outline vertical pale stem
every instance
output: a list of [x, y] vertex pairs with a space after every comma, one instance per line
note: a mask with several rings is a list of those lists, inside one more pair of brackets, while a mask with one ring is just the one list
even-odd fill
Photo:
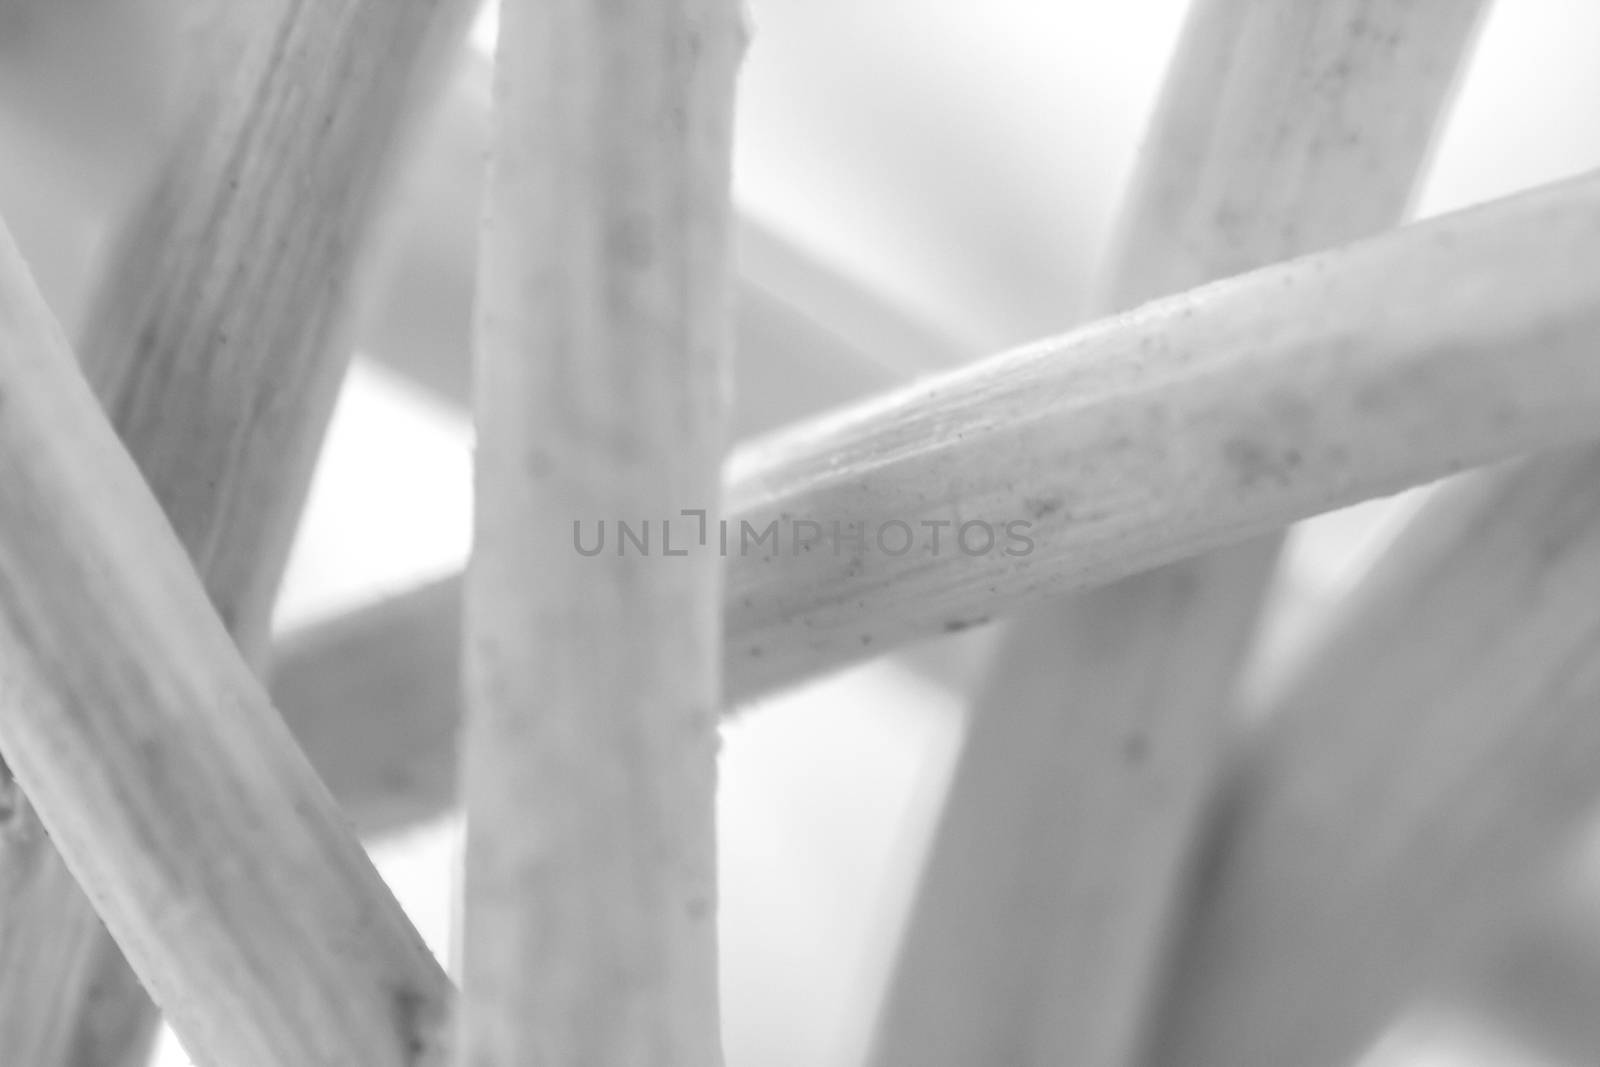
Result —
[[[337, 0], [319, 4], [276, 4], [196, 19], [192, 27], [194, 107], [162, 167], [109, 256], [79, 350], [85, 371], [193, 560], [209, 595], [248, 657], [259, 663], [270, 609], [318, 444], [349, 352], [349, 332], [372, 230], [404, 134], [453, 61], [476, 4], [470, 0]], [[7, 1061], [80, 1067], [140, 1067], [148, 1057], [158, 1014], [39, 829], [27, 801], [15, 789], [0, 859], [9, 873], [0, 888], [0, 1050]]]
[[[1036, 611], [1012, 624], [976, 708], [878, 1033], [879, 1067], [938, 1067], [985, 1063], [1117, 1067], [1134, 1057], [1160, 977], [1198, 823], [1213, 780], [1230, 691], [1276, 560], [1278, 539], [1273, 537], [1136, 577]], [[1266, 0], [1205, 0], [1191, 11], [1134, 179], [1098, 301], [1106, 311], [1374, 232], [1400, 222], [1479, 21], [1483, 2], [1364, 0], [1298, 5]]]
[[[463, 779], [467, 811], [463, 1004], [457, 1062], [465, 1067], [525, 1063], [712, 1067], [719, 1062], [713, 808], [721, 665], [721, 566], [715, 534], [725, 433], [730, 310], [729, 207], [733, 87], [744, 35], [734, 0], [506, 0], [502, 12], [478, 313], [476, 537], [466, 591], [464, 652], [468, 710]], [[610, 543], [594, 557], [576, 551], [575, 523], [589, 544], [603, 521]], [[648, 552], [616, 540], [619, 521], [649, 533]], [[695, 510], [703, 510], [712, 535], [703, 541]]]

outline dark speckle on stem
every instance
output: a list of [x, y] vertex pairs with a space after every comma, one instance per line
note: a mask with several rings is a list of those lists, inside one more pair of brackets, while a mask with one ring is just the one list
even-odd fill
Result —
[[26, 832], [32, 820], [27, 818], [28, 813], [27, 802], [18, 783], [0, 760], [0, 840], [20, 832]]
[[401, 1033], [405, 1042], [409, 1064], [437, 1063], [442, 1051], [444, 1031], [448, 1024], [443, 1012], [430, 1002], [429, 998], [415, 990], [402, 986], [394, 989], [393, 1000]]
[[1032, 519], [1042, 519], [1060, 510], [1064, 505], [1064, 500], [1058, 497], [1025, 497], [1022, 501], [1024, 507]]
[[1223, 459], [1233, 472], [1240, 488], [1250, 489], [1265, 481], [1287, 483], [1291, 471], [1300, 465], [1302, 457], [1298, 450], [1291, 448], [1279, 453], [1260, 443], [1246, 438], [1231, 438], [1223, 443], [1221, 450]]

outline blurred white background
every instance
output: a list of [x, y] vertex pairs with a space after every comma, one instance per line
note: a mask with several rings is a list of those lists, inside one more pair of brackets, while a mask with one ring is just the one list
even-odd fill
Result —
[[[767, 283], [833, 333], [868, 346], [901, 345], [903, 336], [936, 337], [945, 352], [972, 357], [1072, 326], [1183, 14], [1182, 0], [990, 0], [753, 0], [754, 41], [741, 79], [736, 194], [744, 214], [800, 253], [806, 269], [772, 270]], [[853, 1067], [858, 1064], [905, 904], [961, 733], [961, 693], [893, 660], [854, 669], [748, 709], [725, 728], [720, 814], [726, 1047], [729, 1067]], [[173, 107], [159, 56], [172, 44], [149, 26], [157, 0], [0, 0], [0, 207], [65, 321], [77, 315], [106, 223], [130, 194], [159, 139], [147, 135]], [[277, 618], [289, 628], [459, 567], [468, 546], [470, 425], [459, 405], [362, 355], [348, 380], [304, 521]], [[1422, 215], [1463, 206], [1600, 165], [1600, 4], [1590, 0], [1498, 0], [1418, 207]], [[1399, 500], [1308, 523], [1292, 541], [1255, 677], [1268, 677], [1409, 508]], [[449, 960], [456, 827], [447, 822], [373, 845], [376, 858], [425, 936]], [[428, 140], [417, 166], [446, 177], [411, 190], [402, 216], [410, 230], [448, 230], [436, 243], [470, 252], [474, 160], [448, 130]], [[1422, 1020], [1396, 1032], [1374, 1063], [1536, 1065], [1535, 1053], [1490, 1030]], [[932, 368], [952, 357], [908, 350], [880, 354], [886, 367]], [[466, 339], [443, 329], [442, 361], [466, 366]], [[783, 389], [754, 361], [740, 364], [747, 389]], [[459, 297], [462, 270], [441, 266], [434, 295]], [[474, 35], [485, 55], [494, 37], [491, 11]], [[161, 1053], [163, 1067], [186, 1062], [170, 1038]], [[406, 336], [433, 336], [408, 319]]]

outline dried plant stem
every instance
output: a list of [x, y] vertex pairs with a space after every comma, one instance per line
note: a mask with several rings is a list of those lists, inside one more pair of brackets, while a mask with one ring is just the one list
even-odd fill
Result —
[[[959, 352], [752, 215], [736, 213], [733, 375], [738, 384], [729, 421], [736, 438], [764, 432], [819, 411], [901, 383], [916, 372], [952, 368], [974, 354]], [[394, 243], [362, 334], [360, 351], [421, 383], [453, 404], [468, 405], [470, 326], [483, 160], [488, 141], [490, 62], [469, 55], [449, 87], [431, 137], [405, 180]], [[902, 353], [912, 358], [913, 367], [897, 362]]]
[[716, 957], [714, 791], [721, 667], [722, 562], [715, 552], [682, 541], [678, 556], [583, 557], [571, 551], [572, 522], [594, 516], [672, 514], [699, 508], [716, 522], [726, 429], [731, 300], [729, 207], [734, 78], [744, 33], [734, 0], [621, 0], [508, 0], [502, 8], [493, 142], [481, 252], [476, 375], [476, 533], [464, 608], [467, 716], [462, 782], [467, 811], [463, 985], [457, 1063], [713, 1066], [721, 1062]]
[[1593, 710], [1600, 697], [1600, 600], [1600, 453], [1590, 448], [1542, 458], [1453, 487], [1429, 503], [1349, 600], [1324, 647], [1286, 686], [1261, 730], [1243, 748], [1226, 796], [1217, 844], [1180, 960], [1157, 1064], [1212, 1067], [1289, 1062], [1311, 1067], [1348, 1063], [1430, 978], [1436, 978], [1515, 913], [1521, 894], [1538, 888], [1590, 818], [1600, 794], [1600, 733]]
[[[1198, 290], [889, 395], [737, 453], [726, 493], [730, 501], [725, 688], [730, 701], [933, 634], [1279, 529], [1291, 521], [1459, 470], [1592, 437], [1600, 390], [1586, 353], [1600, 322], [1600, 243], [1600, 179], [1585, 178], [1546, 188]], [[449, 727], [422, 723], [452, 707], [383, 710], [326, 700], [331, 670], [291, 680], [321, 656], [319, 635], [309, 635], [285, 658], [283, 686], [296, 697], [295, 716], [324, 715], [322, 739], [375, 772], [427, 782], [449, 780], [452, 752], [433, 744]], [[1029, 521], [1034, 551], [1021, 557], [964, 555], [944, 528], [941, 554], [882, 554], [869, 539], [885, 522], [956, 521]], [[390, 627], [445, 633], [449, 624], [429, 614], [450, 598], [440, 585], [371, 612], [361, 626], [323, 631], [345, 648], [372, 647]], [[857, 564], [850, 547], [795, 553], [787, 515], [868, 530], [869, 550]], [[738, 553], [742, 521], [761, 531], [776, 520], [784, 540]], [[436, 691], [404, 672], [387, 680], [388, 692]], [[420, 661], [430, 671], [444, 669], [449, 650]]]
[[201, 1063], [272, 1067], [294, 1064], [412, 1065], [433, 1042], [449, 985], [357, 844], [219, 621], [172, 530], [100, 410], [8, 235], [0, 239], [0, 389], [5, 398], [0, 451], [11, 458], [0, 486], [0, 627], [9, 697], [0, 711], [0, 746], [56, 847], [144, 981]]
[[[269, 6], [216, 19], [197, 35], [199, 100], [157, 179], [110, 257], [80, 352], [86, 372], [202, 577], [206, 591], [249, 659], [260, 661], [271, 603], [316, 451], [348, 353], [355, 289], [364, 274], [361, 259], [402, 135], [453, 60], [475, 6], [465, 0], [339, 3]], [[33, 813], [19, 795], [6, 841], [5, 866], [12, 872], [0, 901], [0, 1047], [19, 1062], [87, 1067], [143, 1067], [158, 1016], [86, 900], [38, 832]], [[195, 1056], [240, 1047], [238, 1062], [390, 1062], [407, 1041], [380, 973], [340, 970], [328, 958], [305, 965], [325, 968], [321, 981], [350, 981], [337, 996], [389, 1013], [390, 1038], [357, 1053], [349, 1042], [370, 1040], [376, 1016], [353, 1028], [303, 1011], [305, 967], [228, 979], [199, 1013], [168, 1004]], [[292, 1036], [221, 1034], [218, 997], [236, 994], [242, 983]], [[258, 837], [287, 827], [266, 824], [237, 839], [199, 837], [196, 843], [212, 869], [248, 876], [232, 853], [252, 849], [271, 859]], [[124, 700], [128, 729], [144, 738], [143, 717], [183, 712]], [[188, 999], [191, 991], [167, 973], [165, 994]], [[198, 805], [182, 817], [204, 818], [198, 794], [174, 799]], [[40, 941], [52, 946], [44, 956], [26, 950]], [[147, 817], [173, 819], [152, 802]], [[182, 887], [185, 895], [211, 892], [199, 885]], [[265, 751], [264, 766], [284, 757]]]
[[[1600, 291], [1588, 270], [1600, 261], [1600, 179], [1584, 177], [1210, 286], [932, 380], [771, 439], [735, 463], [728, 512], [758, 529], [777, 522], [783, 544], [774, 556], [758, 549], [730, 560], [727, 625], [730, 689], [737, 696], [882, 651], [919, 636], [963, 628], [1060, 593], [1099, 584], [1274, 530], [1295, 519], [1510, 456], [1590, 437], [1600, 385], [1589, 355], [1600, 315]], [[906, 539], [875, 536], [896, 521], [913, 529], [932, 521], [985, 523], [997, 533], [992, 552], [968, 555], [947, 530], [941, 555], [923, 530], [915, 550], [895, 555]], [[866, 530], [868, 551], [793, 550], [793, 519]], [[1017, 519], [1027, 521], [1031, 550], [998, 532]]]
[[450, 810], [458, 801], [458, 743], [461, 724], [461, 580], [452, 576], [290, 635], [274, 650], [271, 692], [274, 703], [359, 834], [366, 837], [402, 830]]
[[[1120, 1067], [1132, 1062], [1159, 982], [1200, 819], [1215, 776], [1232, 685], [1277, 558], [1277, 536], [1161, 569], [1036, 610], [1012, 624], [981, 690], [879, 1025], [874, 1062], [881, 1067], [955, 1067], [978, 1063]], [[1107, 266], [1099, 301], [1111, 309], [1387, 229], [1401, 220], [1484, 6], [1449, 1], [1286, 5], [1269, 0], [1208, 0], [1193, 5], [1125, 206], [1122, 232]]]

